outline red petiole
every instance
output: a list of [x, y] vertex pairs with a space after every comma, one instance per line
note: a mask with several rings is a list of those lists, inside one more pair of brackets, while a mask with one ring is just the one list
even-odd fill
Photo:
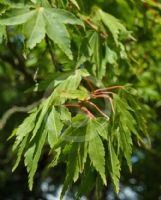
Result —
[[97, 92], [95, 91], [92, 93], [97, 95], [98, 94], [115, 94], [112, 92], [110, 92], [98, 91]]
[[113, 113], [115, 113], [112, 99], [109, 95], [103, 95], [105, 94], [97, 95], [93, 94], [92, 96], [95, 98], [104, 98], [108, 99], [111, 105], [111, 106]]
[[95, 118], [95, 117], [86, 107], [82, 106], [79, 104], [66, 104], [63, 106], [70, 107], [78, 107], [79, 108], [87, 114], [89, 118]]
[[84, 78], [84, 79], [89, 87], [91, 91], [94, 91], [94, 88], [90, 80], [86, 78]]
[[[89, 98], [89, 99], [92, 98], [96, 98], [94, 99], [101, 98], [106, 98], [109, 102], [111, 106], [113, 113], [115, 113], [113, 102], [113, 99], [108, 95], [113, 94], [115, 93], [111, 92], [108, 92], [108, 90], [119, 88], [125, 88], [122, 86], [113, 86], [105, 88], [101, 88], [96, 90], [94, 90], [94, 88], [91, 82], [86, 78], [83, 79], [87, 82], [87, 83], [92, 92], [90, 93]], [[76, 107], [81, 109], [82, 111], [86, 113], [89, 118], [95, 118], [95, 116], [89, 111], [87, 107], [83, 106], [82, 105], [78, 103], [79, 104], [65, 104], [66, 107]], [[101, 115], [109, 119], [109, 116], [108, 116], [103, 112], [102, 111], [97, 105], [90, 101], [89, 101], [86, 97], [82, 102], [88, 103], [89, 104], [95, 108]]]
[[96, 108], [97, 111], [105, 117], [109, 119], [109, 117], [103, 112], [99, 109], [99, 107], [94, 104], [94, 103], [87, 100], [85, 101], [91, 105]]
[[110, 86], [112, 87], [102, 88], [95, 90], [95, 92], [99, 92], [113, 89], [120, 88], [125, 88], [122, 86]]

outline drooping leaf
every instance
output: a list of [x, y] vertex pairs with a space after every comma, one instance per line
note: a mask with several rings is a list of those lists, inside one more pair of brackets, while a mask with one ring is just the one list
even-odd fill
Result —
[[31, 142], [36, 135], [42, 124], [44, 119], [47, 117], [48, 113], [48, 111], [47, 113], [50, 103], [50, 96], [48, 99], [44, 100], [44, 103], [43, 101], [40, 107], [42, 108], [38, 117], [38, 119], [33, 131], [32, 136], [30, 140]]
[[70, 122], [71, 120], [71, 114], [68, 109], [64, 106], [61, 106], [59, 107], [60, 111], [59, 109], [60, 115], [60, 119], [64, 122]]
[[127, 126], [127, 125], [120, 124], [120, 128], [119, 137], [121, 138], [119, 138], [122, 151], [127, 161], [128, 166], [130, 170], [131, 172], [132, 170], [132, 158], [131, 160], [132, 152], [132, 139], [130, 131]]
[[85, 140], [84, 142], [79, 143], [78, 147], [79, 146], [78, 160], [78, 164], [80, 173], [82, 173], [84, 170], [85, 165], [87, 158], [88, 148], [88, 144]]
[[41, 41], [45, 36], [46, 33], [50, 39], [59, 46], [62, 51], [71, 59], [72, 59], [72, 54], [70, 44], [70, 37], [65, 25], [66, 24], [77, 24], [83, 26], [82, 22], [78, 19], [71, 13], [62, 9], [54, 8], [50, 8], [45, 4], [41, 4], [43, 5], [35, 8], [36, 9], [31, 10], [28, 8], [24, 9], [22, 8], [13, 10], [13, 11], [10, 16], [6, 17], [0, 19], [0, 25], [19, 25], [24, 24], [24, 33], [27, 37], [27, 45], [30, 49], [31, 48], [35, 47], [36, 44], [41, 42]]
[[16, 139], [15, 143], [13, 147], [13, 150], [15, 150], [19, 145], [22, 141], [25, 136], [32, 131], [35, 125], [35, 122], [37, 114], [37, 110], [34, 110], [23, 122], [18, 128], [16, 131]]
[[49, 38], [55, 42], [70, 59], [72, 59], [72, 53], [70, 49], [70, 37], [68, 32], [64, 24], [60, 22], [59, 21], [59, 20], [57, 21], [50, 17], [49, 13], [47, 12], [45, 12], [44, 15], [45, 15], [46, 25], [46, 31]]
[[36, 144], [35, 144], [29, 148], [26, 152], [24, 156], [25, 158], [24, 162], [26, 167], [27, 167], [27, 170], [29, 174], [32, 165], [34, 154], [36, 146]]
[[119, 113], [119, 128], [118, 126], [119, 131], [118, 135], [120, 143], [120, 147], [127, 161], [130, 171], [132, 171], [132, 164], [131, 160], [132, 152], [132, 134], [138, 135], [136, 134], [138, 134], [135, 128], [136, 122], [132, 115], [131, 115], [130, 111], [132, 111], [132, 110], [128, 104], [127, 103], [127, 102], [122, 99], [122, 101], [119, 96], [115, 94], [114, 97], [117, 113]]
[[29, 135], [29, 133], [27, 133], [27, 134], [23, 140], [22, 139], [21, 143], [18, 148], [17, 159], [12, 169], [12, 171], [16, 171], [15, 170], [18, 166], [21, 160], [21, 158], [24, 152], [25, 148], [26, 147]]
[[89, 162], [88, 162], [85, 167], [85, 169], [82, 177], [80, 187], [79, 185], [78, 191], [76, 196], [76, 200], [78, 200], [81, 196], [85, 195], [89, 195], [88, 194], [93, 188], [95, 184], [95, 173], [94, 175], [93, 171], [90, 166]]
[[65, 80], [61, 82], [55, 90], [53, 94], [54, 101], [55, 105], [57, 105], [64, 104], [67, 99], [67, 98], [62, 96], [62, 98], [60, 98], [60, 94], [65, 91], [67, 94], [68, 92], [73, 90], [74, 91], [78, 88], [82, 79], [82, 77], [87, 76], [88, 76], [88, 73], [86, 71], [82, 70], [76, 70], [76, 72], [70, 76]]
[[47, 119], [47, 124], [46, 124], [48, 132], [48, 141], [51, 148], [53, 148], [54, 145], [57, 141], [63, 127], [63, 123], [60, 120], [60, 114], [56, 111], [54, 107], [53, 107]]
[[76, 159], [72, 159], [75, 158], [79, 155], [77, 154], [79, 154], [78, 147], [77, 143], [73, 143], [72, 146], [69, 156], [69, 158], [67, 164], [67, 169], [65, 181], [63, 187], [61, 194], [61, 198], [59, 199], [63, 200], [62, 199], [65, 193], [68, 188], [68, 186], [74, 181], [75, 183], [79, 176], [79, 171], [78, 160]]
[[112, 179], [113, 185], [114, 183], [115, 190], [118, 194], [119, 190], [119, 186], [120, 172], [120, 162], [117, 155], [116, 154], [111, 140], [110, 137], [108, 143], [109, 157], [108, 161], [107, 165], [108, 163], [108, 168]]
[[78, 8], [79, 11], [80, 9], [80, 8], [76, 0], [69, 0], [70, 2]]
[[63, 97], [65, 97], [69, 99], [74, 99], [83, 100], [88, 97], [89, 94], [87, 92], [79, 90], [70, 90], [72, 91], [69, 91], [65, 92], [67, 91], [62, 91], [61, 96], [60, 94], [61, 99]]
[[110, 64], [115, 64], [117, 60], [117, 56], [116, 52], [112, 50], [107, 46], [106, 47], [106, 55], [105, 53], [106, 62], [108, 62]]
[[[92, 163], [92, 164], [96, 170], [100, 175], [105, 185], [106, 185], [106, 181], [105, 168], [105, 151], [104, 146], [101, 139], [97, 133], [93, 133], [96, 132], [95, 128], [90, 121], [87, 127], [87, 133], [88, 135], [92, 135], [92, 137], [89, 141], [88, 151], [90, 159]], [[93, 135], [94, 135], [96, 136], [93, 137]]]
[[108, 122], [106, 118], [101, 117], [97, 119], [94, 124], [95, 124], [95, 128], [97, 132], [103, 139], [107, 140], [108, 136]]
[[61, 154], [61, 148], [57, 148], [56, 150], [55, 148], [55, 154], [54, 158], [50, 164], [49, 163], [49, 167], [54, 167], [58, 164], [59, 158]]
[[90, 38], [89, 42], [92, 56], [93, 58], [93, 62], [95, 66], [96, 70], [96, 75], [97, 73], [98, 78], [103, 78], [100, 76], [101, 70], [101, 59], [102, 55], [101, 54], [100, 37], [98, 33], [97, 32], [93, 32], [93, 33]]
[[27, 37], [28, 38], [27, 43], [27, 47], [31, 49], [36, 46], [36, 44], [41, 42], [41, 41], [45, 36], [45, 23], [43, 15], [44, 9], [45, 8], [39, 8], [32, 18], [24, 25], [24, 33]]
[[3, 25], [18, 25], [22, 24], [26, 22], [32, 18], [36, 12], [35, 10], [23, 9], [16, 9], [11, 12], [12, 13], [11, 17], [9, 14], [9, 16], [5, 18], [1, 18], [0, 20], [0, 24]]
[[120, 33], [124, 33], [128, 34], [128, 32], [123, 24], [116, 18], [108, 13], [103, 11], [104, 10], [98, 9], [98, 12], [100, 17], [102, 21], [105, 25], [110, 31], [111, 32], [115, 42], [118, 46], [119, 42], [119, 35]]
[[0, 24], [0, 45], [2, 43], [3, 39], [6, 35], [6, 33], [5, 26], [1, 26]]
[[63, 23], [66, 24], [75, 24], [83, 26], [83, 22], [79, 19], [75, 17], [75, 15], [68, 11], [63, 9], [55, 8], [47, 8], [46, 11], [48, 14], [48, 15], [52, 17], [53, 19], [58, 20]]
[[[36, 145], [35, 148], [34, 155], [32, 154], [34, 153], [27, 154], [26, 152], [26, 155], [28, 155], [28, 158], [26, 159], [26, 163], [25, 163], [27, 167], [29, 174], [29, 189], [32, 190], [33, 184], [33, 180], [36, 170], [37, 170], [38, 162], [40, 158], [42, 149], [45, 143], [47, 135], [47, 130], [42, 127], [39, 131], [39, 132], [37, 136], [34, 140], [34, 144], [32, 145]], [[29, 156], [33, 156], [33, 157], [30, 158]], [[32, 162], [31, 164], [31, 160], [32, 158]], [[30, 151], [30, 150], [31, 149], [27, 150]], [[27, 162], [28, 161], [30, 162]]]

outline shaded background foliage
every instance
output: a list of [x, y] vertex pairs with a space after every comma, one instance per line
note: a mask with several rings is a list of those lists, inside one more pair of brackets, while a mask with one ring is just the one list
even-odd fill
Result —
[[[122, 41], [126, 48], [126, 52], [129, 59], [127, 59], [124, 50], [121, 55], [117, 48], [110, 42], [111, 37], [109, 32], [109, 43], [110, 47], [113, 51], [108, 59], [106, 78], [109, 82], [122, 84], [131, 83], [134, 88], [138, 91], [142, 98], [141, 100], [145, 107], [148, 121], [148, 128], [152, 146], [150, 149], [143, 146], [134, 149], [132, 158], [133, 166], [133, 174], [129, 173], [127, 167], [122, 167], [121, 190], [118, 196], [114, 193], [110, 181], [107, 187], [103, 191], [103, 200], [107, 195], [107, 199], [161, 199], [161, 175], [160, 171], [161, 159], [161, 69], [161, 1], [147, 1], [148, 3], [141, 1], [109, 0], [108, 2], [99, 0], [85, 2], [80, 0], [78, 2], [86, 14], [91, 13], [94, 5], [100, 6], [104, 10], [118, 18], [123, 22], [127, 29], [132, 31], [132, 35], [136, 40], [128, 40]], [[52, 76], [55, 71], [50, 54], [48, 43], [44, 41], [29, 53], [27, 61], [25, 58], [24, 47], [24, 39], [14, 27], [7, 28], [7, 36], [8, 40], [2, 38], [1, 36], [3, 29], [0, 30], [0, 38], [1, 42], [0, 49], [0, 113], [1, 117], [10, 108], [16, 105], [24, 108], [40, 99], [43, 94], [43, 89], [37, 92], [36, 87], [32, 88], [35, 83], [36, 86], [38, 82]], [[47, 154], [44, 150], [36, 176], [35, 186], [32, 192], [29, 192], [27, 185], [27, 174], [22, 164], [13, 174], [10, 169], [16, 158], [11, 149], [11, 145], [13, 141], [6, 141], [11, 132], [24, 118], [27, 114], [23, 113], [15, 112], [9, 119], [1, 131], [0, 154], [0, 197], [5, 200], [12, 199], [52, 199], [51, 195], [55, 196], [64, 181], [65, 165], [60, 166], [53, 170], [47, 170], [45, 166], [49, 159]], [[60, 54], [58, 57], [60, 70], [68, 70], [69, 67], [64, 57]], [[67, 199], [72, 199], [74, 195], [76, 188], [69, 192]], [[0, 8], [1, 13], [6, 9], [7, 5], [2, 2]], [[89, 199], [95, 198], [91, 192]], [[45, 88], [47, 83], [41, 86]], [[71, 48], [75, 48], [73, 43]]]

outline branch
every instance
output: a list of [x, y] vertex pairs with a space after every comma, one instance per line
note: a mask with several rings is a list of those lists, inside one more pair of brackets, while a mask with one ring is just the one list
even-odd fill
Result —
[[18, 112], [19, 112], [23, 113], [28, 112], [33, 109], [33, 108], [37, 106], [41, 103], [42, 99], [38, 100], [40, 101], [35, 102], [30, 105], [23, 107], [21, 107], [15, 106], [6, 111], [0, 120], [0, 130], [2, 130], [5, 126], [9, 118], [14, 114]]

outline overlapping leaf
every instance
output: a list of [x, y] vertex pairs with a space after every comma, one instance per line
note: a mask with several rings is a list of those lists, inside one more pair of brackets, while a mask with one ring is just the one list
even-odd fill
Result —
[[108, 166], [109, 170], [114, 186], [117, 193], [119, 192], [119, 187], [120, 171], [120, 162], [118, 158], [118, 156], [117, 156], [112, 143], [111, 139], [109, 138], [108, 146], [109, 154], [109, 158], [108, 162], [109, 160]]
[[108, 13], [103, 11], [100, 9], [98, 9], [98, 12], [100, 17], [102, 21], [105, 25], [110, 31], [113, 37], [116, 44], [118, 45], [119, 43], [119, 34], [122, 33], [129, 35], [127, 34], [129, 34], [124, 25], [116, 18]]
[[54, 41], [67, 56], [71, 59], [72, 59], [72, 53], [70, 47], [70, 37], [65, 25], [66, 24], [75, 24], [82, 25], [82, 22], [78, 19], [71, 13], [67, 11], [61, 9], [44, 7], [35, 7], [37, 8], [31, 10], [28, 8], [21, 9], [17, 9], [13, 10], [11, 15], [0, 19], [0, 24], [3, 25], [19, 25], [24, 24], [23, 29], [24, 27], [24, 34], [26, 35], [27, 39], [27, 45], [30, 49], [31, 48], [35, 47], [37, 43], [41, 42], [41, 41], [45, 36], [46, 33], [50, 39]]
[[95, 169], [97, 170], [101, 177], [105, 185], [106, 183], [105, 166], [105, 151], [104, 146], [101, 139], [100, 140], [100, 136], [98, 135], [93, 122], [91, 121], [89, 121], [87, 128], [87, 136], [88, 134], [90, 138], [89, 143], [88, 151], [90, 159]]

